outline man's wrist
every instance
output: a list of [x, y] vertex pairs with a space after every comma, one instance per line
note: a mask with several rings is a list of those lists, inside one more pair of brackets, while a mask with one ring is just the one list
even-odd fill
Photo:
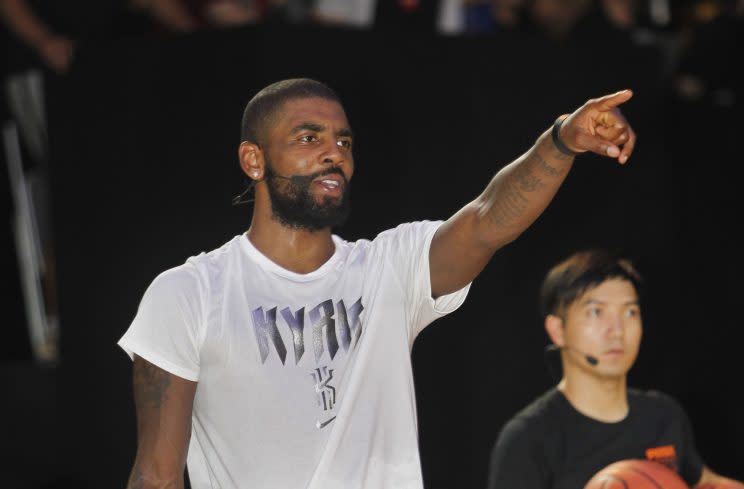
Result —
[[580, 152], [576, 152], [567, 147], [560, 137], [560, 130], [563, 122], [567, 119], [568, 115], [562, 115], [557, 118], [553, 124], [551, 131], [551, 137], [553, 144], [558, 151], [568, 156], [576, 156], [580, 154]]

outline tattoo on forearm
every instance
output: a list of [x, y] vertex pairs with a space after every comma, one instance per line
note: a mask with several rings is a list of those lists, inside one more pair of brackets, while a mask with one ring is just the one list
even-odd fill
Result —
[[487, 215], [494, 225], [501, 226], [508, 224], [518, 217], [524, 210], [528, 203], [527, 199], [514, 184], [510, 184], [501, 189], [499, 199], [492, 199], [492, 206]]
[[134, 399], [137, 407], [159, 407], [166, 398], [165, 393], [171, 382], [169, 374], [158, 367], [142, 359], [135, 363], [133, 375], [134, 377]]
[[[552, 166], [544, 159], [540, 155], [537, 151], [533, 151], [531, 156], [536, 160], [536, 169], [552, 177], [559, 177], [564, 175], [567, 171], [567, 169], [562, 169]], [[565, 155], [562, 153], [556, 151], [553, 152], [553, 156], [560, 160], [567, 160], [573, 158], [572, 156]]]
[[[543, 181], [528, 167], [522, 167], [515, 174], [516, 183], [518, 184], [518, 190], [529, 193], [539, 189], [545, 185]], [[527, 163], [533, 163], [530, 159]], [[535, 155], [540, 159], [539, 155]], [[531, 164], [530, 166], [535, 166]]]
[[[510, 224], [519, 218], [528, 207], [530, 198], [527, 194], [537, 191], [545, 187], [546, 183], [540, 175], [544, 175], [550, 178], [561, 178], [567, 171], [566, 167], [562, 169], [551, 165], [534, 149], [526, 156], [526, 160], [514, 170], [512, 177], [506, 181], [504, 186], [498, 189], [499, 195], [498, 199], [493, 199], [488, 216], [495, 225], [501, 226]], [[490, 191], [495, 192], [495, 187]]]

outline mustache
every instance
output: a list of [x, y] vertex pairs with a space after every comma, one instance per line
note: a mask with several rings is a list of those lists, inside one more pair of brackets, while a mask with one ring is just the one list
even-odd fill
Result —
[[300, 186], [309, 186], [311, 182], [317, 178], [333, 174], [338, 174], [343, 178], [344, 184], [348, 184], [348, 181], [343, 172], [339, 167], [334, 166], [308, 175], [295, 175], [288, 177], [275, 174], [269, 176], [273, 178], [279, 178], [288, 180], [294, 184]]

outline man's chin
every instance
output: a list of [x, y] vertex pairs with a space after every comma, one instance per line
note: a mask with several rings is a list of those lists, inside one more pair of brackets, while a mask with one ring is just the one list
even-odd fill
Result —
[[629, 369], [625, 368], [602, 366], [603, 367], [595, 370], [599, 376], [606, 380], [615, 380], [619, 381], [625, 378], [627, 378], [627, 374]]
[[341, 215], [348, 214], [349, 202], [343, 193], [342, 195], [336, 196], [323, 195], [313, 198], [316, 210], [323, 214], [330, 215]]
[[345, 194], [341, 194], [336, 196], [324, 194], [313, 196], [313, 200], [318, 207], [326, 209], [330, 211], [334, 209], [340, 209], [343, 205]]

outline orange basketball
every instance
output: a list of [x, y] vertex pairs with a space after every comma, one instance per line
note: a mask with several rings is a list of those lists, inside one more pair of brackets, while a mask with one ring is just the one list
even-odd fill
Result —
[[673, 470], [657, 462], [642, 460], [629, 459], [613, 463], [600, 470], [589, 480], [584, 489], [689, 489], [684, 480]]

